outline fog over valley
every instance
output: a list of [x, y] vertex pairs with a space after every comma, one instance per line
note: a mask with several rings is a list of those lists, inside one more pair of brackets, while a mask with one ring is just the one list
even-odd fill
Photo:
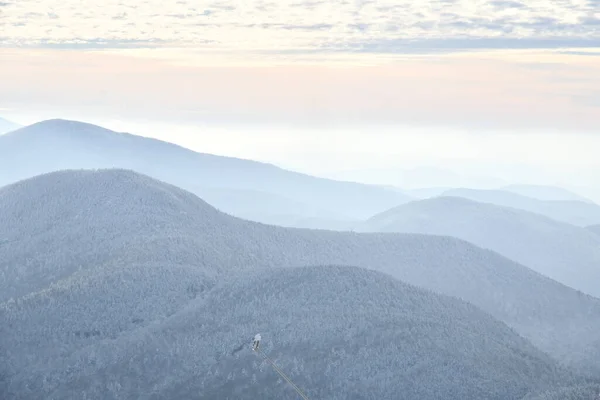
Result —
[[600, 1], [520, 1], [425, 0], [236, 2], [228, 0], [190, 1], [0, 0], [0, 400], [600, 400]]
[[[2, 322], [2, 391], [17, 399], [39, 395], [62, 398], [147, 396], [153, 393], [168, 399], [200, 393], [202, 398], [294, 396], [244, 344], [258, 331], [265, 336], [265, 348], [312, 396], [333, 398], [394, 397], [401, 391], [409, 398], [552, 398], [557, 393], [592, 393], [600, 375], [600, 301], [598, 292], [600, 239], [593, 226], [581, 227], [526, 209], [529, 204], [567, 204], [582, 215], [596, 204], [582, 199], [541, 200], [508, 191], [489, 191], [491, 201], [448, 195], [452, 189], [422, 200], [399, 188], [364, 185], [312, 177], [254, 161], [196, 153], [164, 142], [118, 133], [75, 121], [51, 120], [0, 136], [4, 166], [18, 153], [25, 166], [3, 170], [4, 187], [0, 189], [0, 306]], [[522, 208], [493, 204], [493, 197], [527, 199]], [[165, 167], [152, 166], [152, 158], [161, 156]], [[350, 385], [341, 372], [357, 376]], [[293, 194], [312, 193], [297, 201]], [[140, 392], [140, 385], [154, 389]]]

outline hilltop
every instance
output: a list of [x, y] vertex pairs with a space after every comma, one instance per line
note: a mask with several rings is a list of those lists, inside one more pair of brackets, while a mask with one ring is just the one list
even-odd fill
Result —
[[600, 251], [600, 237], [583, 228], [560, 222], [541, 215], [513, 208], [478, 202], [458, 197], [438, 197], [404, 204], [374, 216], [358, 227], [358, 231], [416, 233], [453, 236], [495, 251], [529, 267], [544, 275], [577, 289], [595, 296], [600, 297]]
[[[360, 219], [410, 200], [408, 196], [393, 190], [370, 185], [324, 179], [282, 169], [273, 165], [249, 160], [199, 153], [168, 142], [109, 130], [99, 126], [75, 121], [57, 119], [44, 121], [25, 127], [0, 137], [0, 186], [45, 173], [69, 169], [95, 169], [112, 168], [129, 169], [181, 187], [200, 196], [211, 195], [217, 202], [212, 205], [225, 212], [244, 218], [270, 223], [279, 221], [278, 216], [282, 215], [284, 223], [292, 220], [290, 216], [301, 220], [307, 218], [318, 219], [325, 215], [337, 221]], [[244, 201], [254, 197], [258, 191], [266, 201], [248, 203]], [[231, 196], [221, 195], [225, 189]], [[326, 219], [322, 227], [329, 227]]]
[[442, 196], [457, 197], [461, 197], [480, 202], [515, 208], [543, 215], [558, 221], [564, 222], [579, 226], [585, 226], [593, 224], [600, 223], [600, 205], [582, 201], [554, 201], [540, 200], [507, 191], [497, 190], [457, 189], [451, 189], [442, 193]]
[[593, 201], [569, 190], [560, 187], [543, 185], [521, 184], [514, 184], [501, 187], [500, 190], [508, 191], [514, 193], [540, 200], [555, 201], [574, 201], [590, 203], [594, 203]]
[[[305, 265], [348, 265], [381, 271], [407, 283], [468, 301], [514, 329], [541, 349], [559, 360], [591, 374], [598, 368], [595, 355], [600, 355], [597, 333], [600, 328], [600, 301], [562, 285], [498, 254], [456, 238], [416, 234], [338, 232], [276, 227], [243, 220], [224, 214], [189, 192], [134, 172], [121, 170], [65, 171], [42, 175], [0, 189], [0, 267], [0, 304], [26, 310], [33, 304], [38, 311], [22, 315], [38, 315], [47, 322], [40, 326], [39, 319], [23, 320], [23, 329], [10, 330], [11, 323], [0, 323], [5, 346], [11, 350], [8, 360], [12, 368], [21, 369], [88, 346], [91, 334], [95, 340], [108, 340], [162, 320], [195, 298], [201, 298], [217, 284], [265, 268], [274, 270]], [[29, 346], [17, 352], [14, 340], [28, 340]], [[43, 329], [42, 341], [36, 329]]]

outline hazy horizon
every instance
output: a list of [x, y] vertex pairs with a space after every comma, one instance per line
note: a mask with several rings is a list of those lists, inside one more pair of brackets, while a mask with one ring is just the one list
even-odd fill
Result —
[[0, 21], [9, 28], [0, 40], [0, 116], [24, 124], [50, 118], [76, 119], [119, 130], [173, 142], [197, 151], [254, 159], [319, 176], [340, 177], [372, 183], [393, 184], [393, 169], [433, 167], [455, 171], [470, 178], [457, 179], [467, 186], [480, 181], [557, 185], [600, 199], [597, 177], [600, 172], [600, 133], [596, 124], [600, 117], [600, 36], [597, 29], [599, 19], [594, 4], [574, 0], [562, 2], [539, 1], [534, 5], [513, 1], [467, 2], [430, 1], [417, 4], [390, 2], [252, 2], [241, 5], [223, 0], [209, 3], [178, 2], [169, 7], [157, 2], [113, 2], [108, 6], [82, 9], [79, 1], [48, 1], [46, 11], [40, 13], [33, 1], [0, 3]]
[[600, 386], [600, 63], [600, 0], [425, 0], [417, 2], [390, 0], [175, 0], [0, 0], [0, 399], [181, 398], [304, 399], [535, 400], [599, 400]]
[[[397, 133], [403, 127], [385, 126], [374, 127], [375, 132], [368, 133], [369, 128], [338, 128], [326, 130], [313, 128], [291, 128], [267, 126], [249, 127], [205, 124], [200, 126], [159, 124], [98, 119], [79, 120], [117, 131], [163, 140], [197, 152], [236, 157], [270, 163], [286, 169], [327, 178], [382, 185], [390, 185], [409, 190], [434, 187], [462, 187], [495, 189], [512, 184], [544, 185], [562, 187], [600, 203], [600, 190], [594, 178], [600, 172], [600, 163], [595, 165], [595, 136], [571, 138], [570, 144], [583, 156], [578, 159], [579, 165], [560, 148], [562, 141], [540, 153], [535, 147], [550, 136], [539, 132], [521, 136], [507, 132], [498, 132], [483, 138], [455, 128], [453, 136], [432, 128], [413, 128], [414, 132]], [[328, 140], [337, 141], [335, 151], [323, 145], [322, 133], [328, 134]], [[43, 120], [10, 120], [29, 124]], [[526, 156], [530, 161], [518, 158], [528, 149], [531, 153]], [[291, 134], [282, 140], [277, 134], [284, 131]], [[402, 140], [407, 140], [411, 147], [401, 146]], [[215, 134], [223, 139], [214, 141]], [[432, 140], [436, 145], [430, 147]], [[510, 151], [518, 146], [517, 151]]]

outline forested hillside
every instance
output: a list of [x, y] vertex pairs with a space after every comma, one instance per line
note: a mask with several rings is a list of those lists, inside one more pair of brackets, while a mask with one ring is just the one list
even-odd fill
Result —
[[584, 385], [577, 385], [569, 387], [560, 388], [555, 390], [547, 390], [539, 394], [529, 394], [522, 400], [596, 400], [600, 399], [600, 384], [586, 384]]
[[430, 199], [417, 201], [402, 205], [372, 217], [357, 229], [361, 231], [418, 233], [452, 236], [463, 239], [484, 248], [491, 249], [511, 259], [530, 267], [544, 275], [596, 297], [600, 296], [600, 237], [583, 228], [560, 222], [541, 215], [517, 209], [473, 201], [457, 197], [437, 197]]
[[[28, 388], [17, 385], [12, 387], [17, 399], [27, 398], [28, 393], [64, 399], [99, 398], [178, 398], [294, 399], [298, 397], [276, 373], [249, 349], [250, 339], [259, 331], [263, 338], [261, 349], [276, 361], [312, 399], [444, 399], [448, 400], [519, 399], [526, 394], [555, 386], [572, 384], [578, 380], [503, 324], [467, 303], [407, 285], [381, 273], [346, 266], [316, 266], [272, 270], [257, 270], [239, 279], [224, 280], [203, 298], [191, 301], [185, 309], [168, 318], [121, 336], [92, 341], [84, 348], [70, 356], [52, 357], [46, 367], [33, 364], [17, 373], [15, 382], [28, 382]], [[12, 318], [28, 318], [32, 308], [19, 310]]]
[[[278, 216], [282, 215], [283, 224], [293, 221], [290, 217], [316, 219], [327, 215], [322, 227], [329, 227], [329, 221], [361, 219], [410, 200], [408, 196], [393, 190], [369, 185], [324, 179], [285, 170], [270, 164], [236, 158], [200, 153], [166, 142], [125, 133], [115, 132], [95, 125], [73, 121], [57, 119], [39, 122], [0, 137], [0, 186], [45, 173], [66, 169], [121, 168], [130, 169], [178, 186], [202, 197], [206, 194], [216, 201], [212, 205], [228, 213], [247, 219], [254, 219], [260, 222], [279, 222]], [[255, 196], [258, 191], [266, 201], [254, 202], [246, 201]], [[234, 190], [231, 196], [223, 196], [224, 190]]]
[[600, 400], [600, 0], [250, 0], [108, 0], [0, 0], [0, 400]]
[[190, 301], [201, 301], [214, 285], [266, 268], [261, 276], [268, 277], [268, 270], [309, 265], [348, 265], [381, 271], [408, 283], [467, 300], [510, 326], [545, 352], [587, 374], [599, 373], [600, 342], [596, 339], [600, 326], [600, 301], [559, 284], [497, 254], [455, 238], [413, 234], [333, 232], [275, 227], [242, 220], [221, 213], [191, 193], [134, 172], [121, 170], [65, 171], [36, 177], [0, 189], [0, 300], [0, 328], [4, 376], [20, 375], [24, 370], [46, 373], [50, 360], [67, 358], [99, 340], [107, 343], [159, 324]]

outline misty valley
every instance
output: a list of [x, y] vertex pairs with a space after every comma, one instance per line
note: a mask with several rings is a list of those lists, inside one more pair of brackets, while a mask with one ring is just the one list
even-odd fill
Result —
[[197, 152], [165, 141], [119, 132], [75, 120], [51, 119], [24, 126], [2, 120], [0, 136], [0, 400], [59, 399], [295, 399], [516, 400], [600, 400], [600, 204], [565, 188], [517, 183], [486, 189], [471, 187], [425, 187], [414, 189], [319, 177], [252, 160]]

